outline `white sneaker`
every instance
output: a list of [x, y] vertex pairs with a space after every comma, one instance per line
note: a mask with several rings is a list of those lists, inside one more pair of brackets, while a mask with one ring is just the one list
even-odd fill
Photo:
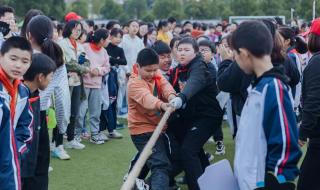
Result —
[[75, 140], [80, 143], [82, 140], [81, 136], [80, 135], [76, 135], [74, 138], [74, 140]]
[[135, 183], [136, 181], [135, 185], [137, 186], [135, 186], [137, 190], [149, 190], [150, 189], [149, 185], [144, 182], [144, 180], [136, 178]]
[[108, 141], [110, 139], [102, 132], [101, 131], [98, 135], [99, 139], [104, 141]]
[[80, 149], [78, 150], [83, 149], [85, 148], [85, 145], [81, 144], [81, 143], [74, 139], [74, 140], [68, 142], [64, 145], [65, 147], [66, 148]]
[[110, 138], [119, 139], [123, 138], [123, 135], [115, 130], [113, 130], [113, 132], [108, 134], [109, 139]]
[[65, 150], [64, 151], [63, 145], [59, 145], [57, 148], [56, 146], [52, 152], [52, 156], [58, 158], [62, 160], [69, 160], [70, 158], [70, 157]]
[[50, 165], [49, 167], [48, 170], [49, 173], [53, 171], [53, 169]]
[[103, 144], [106, 142], [100, 138], [100, 135], [96, 134], [98, 135], [92, 135], [90, 139], [90, 142], [96, 144], [101, 145], [99, 144]]

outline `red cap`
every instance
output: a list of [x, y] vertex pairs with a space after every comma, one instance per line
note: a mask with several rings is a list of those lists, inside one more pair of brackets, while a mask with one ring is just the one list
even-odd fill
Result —
[[83, 18], [76, 13], [74, 12], [69, 12], [65, 17], [65, 21], [68, 22], [72, 20], [79, 20]]
[[313, 21], [311, 25], [309, 33], [312, 33], [316, 35], [320, 36], [320, 18], [318, 18], [314, 20]]

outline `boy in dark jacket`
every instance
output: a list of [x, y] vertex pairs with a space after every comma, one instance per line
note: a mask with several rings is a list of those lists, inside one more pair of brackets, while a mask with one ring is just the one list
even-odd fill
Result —
[[216, 84], [215, 77], [211, 75], [207, 65], [199, 54], [198, 55], [199, 48], [195, 40], [191, 38], [183, 38], [178, 45], [178, 53], [179, 66], [174, 69], [169, 80], [177, 92], [179, 93], [177, 97], [170, 101], [171, 105], [178, 110], [179, 117], [177, 117], [178, 122], [175, 122], [175, 126], [169, 126], [179, 141], [181, 148], [181, 160], [182, 166], [186, 174], [189, 189], [197, 190], [199, 187], [197, 181], [204, 171], [205, 167], [209, 165], [209, 162], [203, 149], [203, 146], [214, 132], [221, 124], [223, 112], [216, 98], [218, 91]]
[[[214, 60], [214, 49], [215, 49], [214, 45], [211, 41], [207, 40], [203, 40], [199, 42], [199, 50], [202, 55], [203, 58], [207, 65], [210, 72], [212, 76], [216, 78], [217, 76], [217, 66]], [[216, 150], [215, 154], [218, 155], [224, 155], [225, 153], [225, 147], [223, 142], [223, 138], [222, 125], [219, 127], [218, 127], [213, 136], [216, 143]]]
[[42, 179], [37, 171], [37, 168], [41, 167], [37, 159], [38, 155], [38, 145], [46, 142], [41, 142], [40, 125], [41, 127], [40, 118], [40, 103], [39, 90], [44, 90], [48, 85], [52, 78], [54, 70], [56, 69], [56, 65], [51, 58], [42, 53], [38, 53], [32, 55], [32, 62], [30, 67], [27, 71], [24, 76], [24, 84], [29, 88], [30, 94], [29, 102], [31, 106], [33, 115], [33, 121], [32, 125], [33, 129], [33, 140], [29, 147], [29, 151], [21, 162], [22, 190], [31, 190], [35, 189], [40, 190], [44, 190], [44, 187], [39, 186], [41, 179]]

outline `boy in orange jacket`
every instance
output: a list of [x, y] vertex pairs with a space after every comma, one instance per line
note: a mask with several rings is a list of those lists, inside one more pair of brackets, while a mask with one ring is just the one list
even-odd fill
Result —
[[[159, 70], [159, 59], [157, 53], [151, 49], [147, 48], [140, 51], [137, 58], [137, 63], [134, 67], [128, 83], [128, 125], [132, 140], [139, 153], [141, 152], [147, 143], [160, 120], [163, 112], [169, 108], [169, 104], [167, 102], [176, 97], [175, 91], [166, 79], [164, 78]], [[153, 152], [146, 164], [151, 171], [151, 188], [154, 190], [164, 190], [169, 189], [169, 172], [171, 168], [169, 159], [167, 155], [167, 150], [164, 132], [157, 141], [154, 147]]]

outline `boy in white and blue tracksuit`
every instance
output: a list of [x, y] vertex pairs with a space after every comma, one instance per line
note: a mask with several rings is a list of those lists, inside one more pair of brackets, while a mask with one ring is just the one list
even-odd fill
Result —
[[29, 97], [29, 92], [27, 88], [21, 83], [18, 87], [18, 99], [16, 107], [16, 111], [14, 119], [14, 123], [11, 122], [10, 115], [11, 109], [8, 107], [9, 103], [9, 96], [5, 91], [0, 81], [0, 117], [1, 121], [0, 126], [0, 136], [1, 140], [0, 159], [0, 189], [9, 190], [17, 190], [21, 188], [20, 169], [20, 164], [21, 158], [28, 148], [26, 143], [31, 141], [33, 132], [31, 122], [33, 117], [29, 107], [28, 99]]
[[1, 48], [0, 69], [0, 140], [1, 144], [0, 153], [0, 190], [21, 190], [20, 162], [28, 148], [27, 147], [31, 141], [33, 132], [32, 128], [33, 116], [28, 102], [29, 94], [28, 88], [19, 80], [30, 66], [32, 50], [30, 43], [25, 39], [21, 37], [11, 37], [3, 43]]
[[248, 90], [248, 97], [243, 108], [236, 138], [236, 145], [234, 165], [234, 171], [240, 190], [267, 189], [288, 190], [295, 189], [294, 181], [299, 173], [297, 165], [301, 156], [301, 152], [298, 143], [298, 133], [297, 124], [293, 108], [293, 100], [287, 78], [282, 71], [272, 65], [270, 56], [273, 46], [273, 42], [272, 37], [269, 31], [263, 23], [258, 21], [243, 22], [232, 36], [232, 41], [236, 62], [246, 74], [254, 74], [256, 78]]

